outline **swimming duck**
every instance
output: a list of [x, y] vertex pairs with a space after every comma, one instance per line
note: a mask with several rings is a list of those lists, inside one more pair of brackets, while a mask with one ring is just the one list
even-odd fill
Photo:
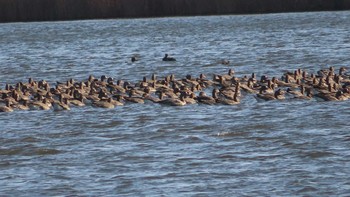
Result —
[[200, 86], [206, 88], [204, 87], [208, 87], [213, 86], [214, 82], [211, 80], [207, 79], [205, 75], [201, 73], [199, 76], [200, 77], [195, 80], [199, 83]]
[[235, 93], [233, 98], [231, 99], [228, 98], [222, 95], [223, 96], [217, 95], [221, 93], [220, 92], [219, 90], [215, 88], [213, 91], [214, 97], [216, 99], [216, 103], [219, 103], [225, 105], [236, 105], [240, 103], [238, 97], [238, 91], [236, 92]]
[[223, 81], [231, 81], [231, 80], [235, 73], [233, 69], [229, 69], [227, 72], [227, 74], [222, 75], [218, 75], [220, 81], [218, 82]]
[[139, 60], [134, 56], [132, 57], [131, 58], [131, 62], [134, 62]]
[[277, 100], [285, 99], [284, 95], [284, 91], [281, 89], [276, 90], [273, 94], [269, 93], [264, 93], [264, 91], [266, 88], [266, 86], [263, 86], [260, 91], [258, 95], [257, 93], [257, 97], [264, 100], [268, 101], [270, 100], [274, 100], [279, 99]]
[[116, 107], [115, 106], [112, 102], [112, 98], [108, 98], [107, 100], [103, 100], [97, 101], [92, 103], [92, 106], [102, 108], [107, 108], [111, 109]]
[[28, 105], [28, 101], [26, 100], [19, 100], [21, 101], [17, 103], [14, 107], [15, 108], [21, 110], [29, 110], [30, 109]]
[[169, 57], [168, 54], [165, 54], [165, 55], [162, 60], [165, 61], [176, 61], [176, 59], [172, 57]]
[[192, 92], [188, 94], [186, 93], [184, 93], [184, 100], [186, 103], [187, 104], [197, 104], [197, 100], [195, 99], [196, 97], [196, 95]]
[[74, 94], [74, 98], [69, 100], [69, 103], [75, 105], [75, 106], [79, 106], [80, 107], [85, 106], [85, 103], [83, 101], [84, 97], [81, 93], [77, 92]]
[[125, 100], [132, 103], [137, 103], [144, 104], [144, 99], [140, 96], [135, 96], [136, 93], [134, 89], [133, 89], [129, 91], [129, 96], [122, 97], [125, 99], [123, 100]]
[[248, 83], [241, 83], [241, 85], [240, 86], [242, 90], [248, 93], [257, 94], [258, 92], [259, 91], [255, 88], [254, 87], [254, 80], [251, 78], [249, 78], [247, 82]]
[[51, 103], [49, 106], [48, 104], [48, 100], [45, 98], [41, 98], [41, 95], [37, 101], [35, 101], [28, 103], [29, 108], [32, 110], [50, 110]]
[[331, 93], [317, 93], [316, 95], [315, 93], [315, 97], [319, 98], [325, 101], [337, 101], [338, 99], [335, 95], [337, 94]]
[[206, 94], [206, 93], [202, 91], [203, 92], [200, 92], [198, 96], [196, 98], [199, 104], [200, 103], [209, 105], [213, 105], [216, 104], [216, 99], [213, 97], [216, 97], [216, 93], [213, 89], [212, 97], [207, 95]]
[[184, 99], [184, 95], [182, 95], [178, 98], [164, 98], [164, 93], [162, 92], [160, 92], [159, 97], [160, 100], [157, 103], [165, 105], [176, 106], [182, 106], [186, 105], [186, 101]]
[[122, 94], [126, 92], [125, 88], [124, 88], [122, 83], [124, 83], [120, 80], [119, 79], [115, 85], [113, 81], [108, 83], [107, 86], [107, 87], [112, 94]]
[[292, 89], [288, 87], [286, 91], [286, 92], [295, 96], [295, 97], [299, 97], [304, 95], [304, 91], [305, 89], [303, 85], [300, 86], [300, 91], [294, 90], [292, 90]]
[[0, 112], [12, 112], [13, 111], [13, 107], [12, 109], [11, 104], [9, 100], [7, 100], [5, 104], [5, 106], [0, 106]]
[[349, 99], [349, 97], [345, 94], [342, 92], [344, 91], [338, 90], [335, 95], [336, 98], [340, 101], [344, 101]]
[[112, 99], [111, 102], [113, 105], [118, 106], [123, 106], [124, 105], [123, 98], [121, 95], [116, 95], [112, 97], [116, 98], [116, 100]]
[[57, 102], [56, 100], [52, 102], [52, 104], [54, 111], [69, 110], [70, 110], [69, 103], [69, 102], [68, 98], [65, 98], [61, 95], [59, 95], [59, 99]]
[[160, 99], [151, 95], [151, 89], [148, 87], [147, 86], [144, 90], [144, 94], [141, 96], [145, 99], [144, 100], [152, 101], [150, 102], [156, 103], [160, 101]]
[[318, 71], [317, 72], [318, 77], [325, 77], [331, 75], [329, 76], [333, 76], [334, 74], [334, 67], [332, 66], [330, 66], [329, 69], [322, 69]]

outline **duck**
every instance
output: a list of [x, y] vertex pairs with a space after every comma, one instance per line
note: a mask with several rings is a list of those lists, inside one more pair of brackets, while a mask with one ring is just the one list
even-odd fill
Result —
[[5, 106], [0, 106], [0, 112], [13, 112], [13, 107], [12, 109], [11, 104], [9, 100], [8, 99], [5, 103]]
[[199, 76], [200, 77], [195, 80], [199, 83], [199, 85], [202, 87], [209, 87], [214, 85], [214, 82], [213, 81], [206, 78], [206, 74], [205, 76], [202, 72]]
[[343, 91], [339, 90], [338, 90], [335, 95], [335, 96], [338, 100], [339, 101], [344, 101], [349, 99], [349, 98], [346, 94], [345, 95]]
[[58, 101], [54, 100], [52, 103], [52, 104], [54, 111], [70, 110], [69, 103], [69, 102], [68, 98], [65, 98], [61, 95], [59, 95], [59, 99]]
[[116, 100], [112, 99], [111, 102], [113, 105], [118, 106], [123, 106], [124, 104], [122, 100], [123, 100], [123, 97], [120, 95], [115, 95], [112, 97], [117, 99]]
[[241, 86], [241, 88], [244, 92], [253, 94], [257, 94], [258, 92], [254, 87], [254, 80], [251, 78], [249, 78], [247, 82], [248, 83], [241, 83], [240, 88]]
[[223, 59], [219, 61], [220, 64], [225, 65], [229, 65], [230, 63], [230, 61], [225, 59]]
[[131, 58], [131, 62], [134, 62], [139, 60], [134, 56], [132, 57]]
[[282, 81], [277, 79], [278, 78], [273, 77], [271, 81], [275, 84], [276, 84], [281, 87], [282, 87], [298, 88], [299, 87], [300, 79], [295, 80], [294, 82], [290, 80], [292, 78], [288, 75], [286, 75], [282, 77]]
[[216, 99], [216, 103], [219, 103], [225, 105], [236, 105], [240, 103], [240, 102], [238, 98], [238, 91], [236, 92], [235, 93], [233, 98], [231, 99], [228, 98], [222, 95], [223, 96], [219, 96], [220, 92], [219, 90], [215, 88], [213, 91], [214, 97]]
[[92, 103], [92, 106], [102, 108], [107, 108], [111, 109], [116, 107], [115, 106], [112, 102], [112, 98], [108, 98], [107, 100], [103, 100], [97, 101]]
[[21, 100], [14, 106], [16, 109], [23, 110], [29, 110], [30, 109], [28, 105], [28, 101], [26, 100]]
[[197, 104], [197, 100], [195, 99], [196, 97], [195, 93], [192, 92], [187, 95], [187, 93], [184, 93], [184, 99], [187, 105], [188, 104]]
[[165, 55], [162, 60], [165, 61], [176, 61], [176, 59], [172, 57], [169, 57], [168, 54], [165, 54]]
[[330, 66], [329, 69], [322, 69], [318, 71], [317, 70], [317, 75], [320, 77], [325, 77], [331, 75], [329, 76], [333, 76], [334, 74], [334, 67], [332, 66]]
[[[304, 93], [301, 95], [295, 95], [294, 98], [297, 99], [304, 99], [309, 100], [313, 98], [313, 96], [311, 92], [311, 88], [303, 88], [302, 90], [301, 88], [301, 93]], [[306, 94], [306, 95], [304, 94], [305, 92]]]
[[115, 85], [113, 81], [109, 82], [106, 86], [108, 90], [109, 88], [109, 92], [111, 92], [113, 94], [117, 94], [124, 93], [126, 92], [125, 88], [124, 88], [122, 83], [124, 83], [120, 80], [119, 79]]
[[75, 95], [74, 98], [75, 99], [71, 99], [70, 98], [69, 103], [74, 105], [76, 106], [80, 106], [79, 107], [85, 106], [84, 99], [83, 95], [79, 93], [80, 94]]
[[281, 89], [276, 90], [273, 94], [271, 93], [264, 93], [264, 91], [266, 88], [266, 86], [263, 86], [260, 91], [259, 94], [255, 95], [259, 98], [267, 101], [272, 100], [276, 100], [276, 99], [280, 100], [285, 99], [284, 95], [284, 91]]
[[199, 103], [203, 104], [212, 105], [216, 104], [216, 99], [213, 97], [216, 97], [216, 93], [213, 89], [212, 97], [205, 94], [207, 93], [203, 92], [202, 90], [196, 98], [198, 102]]
[[50, 110], [51, 104], [49, 106], [48, 102], [49, 103], [47, 98], [42, 98], [42, 96], [41, 95], [37, 95], [37, 99], [39, 100], [33, 101], [28, 103], [29, 108], [32, 110]]
[[214, 75], [215, 79], [214, 77], [214, 80], [220, 83], [222, 83], [224, 81], [231, 81], [231, 80], [234, 76], [235, 73], [233, 69], [230, 68], [227, 72], [227, 74], [221, 75]]
[[125, 100], [129, 102], [134, 103], [144, 104], [144, 99], [140, 96], [135, 96], [136, 92], [133, 88], [132, 90], [129, 91], [129, 96], [125, 96], [123, 97], [124, 99]]
[[303, 85], [300, 86], [300, 91], [294, 90], [292, 90], [289, 86], [286, 91], [286, 92], [295, 96], [295, 97], [299, 97], [304, 95], [304, 93], [305, 89]]
[[164, 98], [164, 93], [162, 92], [160, 92], [159, 97], [160, 100], [157, 103], [165, 105], [174, 106], [183, 106], [187, 104], [185, 100], [184, 99], [184, 95], [182, 95], [178, 98]]
[[151, 91], [150, 87], [146, 87], [145, 89], [144, 87], [144, 94], [141, 96], [145, 99], [144, 100], [150, 101], [154, 103], [156, 103], [160, 101], [160, 99], [156, 97], [152, 96], [152, 92], [154, 91]]

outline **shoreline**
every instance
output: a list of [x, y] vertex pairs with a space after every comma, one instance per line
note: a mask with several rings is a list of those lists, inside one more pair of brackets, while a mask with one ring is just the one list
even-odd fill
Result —
[[21, 22], [61, 21], [83, 20], [104, 19], [150, 18], [169, 17], [204, 16], [219, 15], [263, 14], [301, 12], [332, 11], [339, 11], [350, 10], [350, 0], [263, 0], [219, 0], [215, 1], [209, 0], [180, 0], [169, 2], [162, 0], [64, 0], [33, 0], [29, 1], [17, 0], [0, 0], [0, 23]]

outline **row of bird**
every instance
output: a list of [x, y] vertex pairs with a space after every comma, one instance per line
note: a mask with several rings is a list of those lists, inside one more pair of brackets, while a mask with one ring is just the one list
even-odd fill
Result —
[[133, 83], [126, 81], [118, 80], [116, 81], [112, 78], [104, 75], [98, 78], [90, 75], [87, 80], [82, 81], [78, 81], [71, 79], [65, 82], [57, 82], [52, 86], [44, 80], [36, 81], [31, 78], [26, 82], [19, 82], [13, 85], [6, 84], [4, 89], [0, 89], [0, 112], [10, 112], [16, 110], [70, 110], [72, 106], [83, 106], [90, 105], [94, 107], [107, 108], [112, 108], [129, 103], [146, 103], [148, 102], [174, 106], [181, 106], [191, 104], [203, 104], [212, 105], [217, 104], [232, 105], [236, 105], [240, 103], [241, 98], [248, 94], [252, 94], [259, 100], [303, 99], [320, 99], [326, 101], [338, 101], [350, 99], [350, 76], [346, 74], [346, 68], [342, 67], [336, 72], [334, 67], [318, 71], [316, 74], [309, 74], [305, 71], [301, 69], [284, 73], [280, 78], [274, 77], [270, 78], [264, 75], [258, 79], [253, 72], [250, 77], [244, 76], [240, 78], [236, 76], [233, 69], [229, 69], [226, 74], [214, 74], [212, 79], [208, 79], [204, 74], [194, 77], [188, 74], [185, 78], [179, 79], [175, 78], [175, 75], [169, 75], [163, 78], [159, 79], [153, 74], [149, 80], [145, 77], [140, 81]]

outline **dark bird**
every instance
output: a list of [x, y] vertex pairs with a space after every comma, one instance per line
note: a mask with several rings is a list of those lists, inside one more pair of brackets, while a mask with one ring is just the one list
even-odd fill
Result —
[[134, 62], [138, 60], [134, 55], [132, 58], [131, 56], [131, 62]]
[[165, 55], [162, 60], [165, 61], [176, 61], [176, 59], [172, 57], [169, 57], [168, 54], [165, 54]]

